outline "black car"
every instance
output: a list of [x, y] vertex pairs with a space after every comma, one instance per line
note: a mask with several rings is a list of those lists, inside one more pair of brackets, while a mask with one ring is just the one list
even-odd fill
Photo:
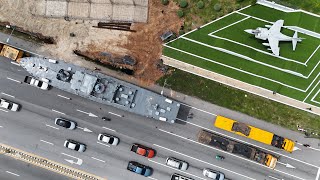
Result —
[[61, 118], [56, 118], [55, 120], [55, 124], [59, 126], [61, 126], [68, 129], [72, 130], [76, 128], [77, 124], [76, 122], [69, 120]]
[[127, 169], [128, 170], [138, 174], [142, 175], [146, 177], [151, 175], [153, 171], [154, 170], [150, 167], [146, 166], [134, 161], [130, 161], [128, 164]]

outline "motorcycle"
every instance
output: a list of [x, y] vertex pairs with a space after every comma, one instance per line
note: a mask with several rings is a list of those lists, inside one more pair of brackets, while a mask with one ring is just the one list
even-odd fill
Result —
[[106, 117], [102, 117], [102, 120], [107, 121], [111, 121], [111, 119]]
[[218, 160], [224, 160], [225, 158], [226, 157], [219, 155], [217, 155], [214, 157]]

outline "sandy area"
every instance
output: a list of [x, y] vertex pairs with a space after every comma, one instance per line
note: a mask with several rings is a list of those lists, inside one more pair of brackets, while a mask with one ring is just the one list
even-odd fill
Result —
[[[167, 6], [163, 6], [159, 1], [149, 0], [149, 14], [148, 23], [138, 23], [133, 25], [133, 29], [138, 32], [131, 32], [112, 30], [93, 28], [92, 25], [97, 25], [98, 21], [80, 20], [65, 21], [64, 19], [56, 19], [37, 16], [33, 14], [39, 14], [37, 6], [39, 0], [0, 0], [0, 21], [8, 21], [13, 25], [18, 26], [30, 31], [40, 33], [46, 36], [52, 36], [56, 40], [57, 44], [53, 45], [44, 45], [38, 52], [45, 52], [55, 58], [60, 59], [91, 68], [95, 65], [80, 58], [73, 53], [73, 50], [78, 49], [82, 51], [102, 52], [106, 52], [118, 55], [122, 55], [129, 54], [137, 60], [136, 72], [134, 76], [143, 82], [148, 84], [153, 82], [161, 76], [161, 72], [156, 69], [155, 62], [160, 58], [162, 47], [159, 36], [168, 29], [173, 30], [177, 32], [182, 22], [176, 15], [176, 9], [179, 9], [175, 4], [171, 3]], [[70, 33], [74, 33], [76, 37], [70, 37]]]

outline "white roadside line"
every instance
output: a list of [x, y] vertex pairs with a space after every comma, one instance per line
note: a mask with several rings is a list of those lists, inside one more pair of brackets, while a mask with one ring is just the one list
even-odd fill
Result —
[[59, 113], [65, 115], [65, 113], [52, 109], [53, 112]]
[[268, 176], [269, 178], [277, 180], [282, 180], [284, 179], [280, 179], [272, 176]]
[[5, 172], [16, 176], [21, 176], [17, 174], [9, 171], [7, 171]]
[[158, 179], [151, 177], [147, 177], [150, 179], [154, 180], [158, 180]]
[[[160, 129], [159, 130], [178, 137], [195, 143], [209, 148], [214, 149], [221, 152], [228, 154], [233, 156], [244, 160], [258, 165], [265, 168], [269, 168], [267, 166], [263, 165], [251, 160], [236, 155], [219, 149], [211, 146], [206, 145], [190, 139], [184, 137], [167, 131]], [[273, 169], [273, 170], [287, 175], [290, 176], [294, 177], [298, 179], [304, 180], [304, 179], [287, 173], [283, 172], [279, 170]], [[234, 172], [232, 171], [225, 169], [227, 171]], [[155, 146], [157, 146], [156, 144]], [[181, 152], [180, 154], [182, 154]]]
[[1, 111], [8, 112], [8, 111], [1, 109], [0, 108]]
[[57, 94], [59, 95], [56, 95], [62, 98], [66, 98], [65, 99], [71, 100], [71, 98]]
[[3, 128], [3, 126], [0, 126], [0, 128]]
[[183, 121], [187, 123], [198, 127], [214, 133], [217, 134], [227, 137], [231, 139], [237, 140], [237, 141], [245, 143], [259, 148], [273, 153], [274, 154], [275, 154], [291, 159], [310, 166], [317, 168], [318, 168], [320, 167], [303, 161], [298, 159], [293, 158], [286, 155], [282, 154], [278, 152], [273, 151], [259, 146], [255, 144], [250, 143], [236, 138], [213, 130], [206, 128], [196, 124], [186, 121], [177, 118], [177, 120]]
[[187, 172], [176, 169], [163, 164], [150, 159], [148, 159], [149, 161], [160, 165], [166, 167], [180, 172], [181, 173], [188, 174], [186, 175], [192, 176], [203, 180], [207, 180], [205, 179], [200, 177], [192, 174], [191, 173], [187, 173]]
[[285, 172], [275, 169], [273, 170], [276, 171], [280, 173], [285, 174], [285, 175], [293, 177], [301, 180], [305, 180], [305, 179], [291, 174]]
[[164, 149], [175, 153], [186, 157], [190, 158], [194, 160], [196, 160], [205, 164], [215, 167], [217, 167], [224, 170], [238, 175], [246, 178], [254, 180], [254, 178], [249, 177], [245, 175], [232, 171], [228, 169], [226, 169], [222, 167], [215, 165], [212, 164], [202, 160], [198, 159], [182, 153], [178, 152], [162, 146], [155, 144], [153, 144], [153, 145]]
[[21, 65], [13, 61], [11, 61], [11, 65], [12, 64], [19, 66]]
[[195, 109], [202, 112], [215, 116], [218, 116], [216, 114], [212, 113], [209, 112], [195, 107], [188, 105], [189, 104], [179, 103], [181, 104], [189, 107], [193, 109]]
[[12, 95], [11, 95], [1, 92], [1, 94], [14, 98], [16, 97]]
[[117, 131], [106, 127], [102, 127], [102, 128], [112, 131], [116, 132]]
[[59, 130], [59, 128], [46, 124], [47, 127], [49, 127]]
[[101, 162], [105, 163], [105, 161], [94, 157], [91, 157], [91, 158]]
[[53, 143], [43, 140], [39, 140], [41, 141], [48, 144], [53, 145], [55, 145]]
[[[320, 151], [320, 149], [314, 148], [310, 146], [311, 147], [307, 147], [313, 150]], [[302, 146], [304, 145], [301, 143], [295, 143]]]
[[123, 116], [112, 112], [107, 112], [109, 113], [116, 116], [121, 117]]
[[22, 82], [11, 78], [7, 77], [7, 79], [13, 81], [17, 82], [21, 84]]
[[105, 146], [110, 147], [109, 145], [102, 143], [97, 141], [97, 143]]

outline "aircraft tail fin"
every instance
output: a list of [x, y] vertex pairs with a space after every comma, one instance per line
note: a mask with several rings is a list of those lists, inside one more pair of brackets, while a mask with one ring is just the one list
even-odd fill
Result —
[[302, 40], [303, 39], [305, 38], [299, 38], [298, 36], [298, 32], [296, 30], [292, 38], [292, 40], [293, 51], [295, 51], [297, 44], [297, 42], [301, 42]]

